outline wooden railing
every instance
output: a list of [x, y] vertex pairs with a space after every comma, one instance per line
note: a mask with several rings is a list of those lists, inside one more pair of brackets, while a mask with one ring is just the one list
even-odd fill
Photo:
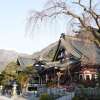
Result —
[[100, 87], [90, 88], [86, 88], [80, 87], [82, 88], [76, 88], [75, 91], [75, 95], [80, 96], [95, 97], [100, 97]]

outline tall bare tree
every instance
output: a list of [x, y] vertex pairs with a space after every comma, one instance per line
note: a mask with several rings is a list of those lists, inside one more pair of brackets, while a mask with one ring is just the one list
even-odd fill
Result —
[[[68, 23], [67, 22], [66, 20], [66, 24], [70, 24], [70, 23], [74, 25], [75, 22], [75, 27], [76, 25], [79, 29], [82, 28], [83, 28], [92, 32], [93, 32], [94, 27], [98, 32], [99, 33], [100, 33], [100, 0], [50, 0], [46, 3], [46, 7], [43, 10], [39, 11], [32, 11], [28, 21], [28, 23], [34, 30], [34, 27], [38, 24], [39, 24], [47, 19], [48, 20], [54, 18], [52, 19], [60, 18], [58, 17], [63, 16], [67, 18], [70, 18], [72, 22]], [[99, 34], [94, 33], [94, 35], [98, 40], [100, 44], [100, 34]], [[75, 31], [74, 28], [73, 30]]]

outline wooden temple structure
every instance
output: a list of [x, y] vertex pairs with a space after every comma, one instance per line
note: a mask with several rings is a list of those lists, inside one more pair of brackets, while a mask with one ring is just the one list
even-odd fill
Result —
[[[56, 42], [56, 49], [54, 53], [54, 55], [51, 61], [39, 60], [35, 61], [34, 63], [31, 61], [33, 65], [37, 70], [39, 74], [42, 81], [42, 83], [46, 83], [52, 81], [54, 83], [58, 84], [58, 87], [61, 84], [67, 84], [69, 82], [77, 82], [90, 80], [90, 81], [92, 80], [97, 82], [98, 78], [98, 73], [100, 73], [100, 49], [94, 42], [94, 37], [90, 35], [92, 34], [90, 32], [89, 34], [83, 35], [81, 35], [81, 38], [76, 36], [70, 36], [63, 34], [62, 33], [58, 42], [57, 44]], [[22, 62], [21, 60], [23, 59], [20, 59], [21, 63]]]
[[51, 62], [47, 62], [43, 65], [44, 67], [43, 74], [42, 74], [44, 78], [42, 79], [46, 82], [51, 80], [60, 84], [65, 84], [69, 82], [79, 82], [81, 80], [85, 81], [88, 80], [93, 80], [97, 81], [98, 77], [98, 73], [100, 73], [100, 48], [98, 48], [94, 42], [90, 39], [88, 34], [84, 39], [76, 37], [69, 36], [62, 34], [58, 42], [58, 44], [55, 52], [54, 57], [53, 57]]

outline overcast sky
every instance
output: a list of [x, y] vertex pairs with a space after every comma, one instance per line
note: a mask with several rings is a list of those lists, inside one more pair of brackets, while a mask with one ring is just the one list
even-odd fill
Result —
[[[40, 50], [45, 47], [49, 44], [57, 40], [62, 31], [62, 26], [59, 22], [59, 32], [58, 29], [54, 26], [50, 26], [49, 28], [45, 29], [42, 28], [37, 30], [35, 34], [35, 36], [31, 36], [25, 35], [25, 29], [27, 16], [28, 16], [30, 11], [35, 9], [36, 10], [41, 10], [43, 7], [46, 1], [47, 0], [0, 0], [0, 49], [14, 50], [18, 52], [27, 53], [31, 54], [32, 53]], [[52, 27], [54, 28], [51, 28]]]

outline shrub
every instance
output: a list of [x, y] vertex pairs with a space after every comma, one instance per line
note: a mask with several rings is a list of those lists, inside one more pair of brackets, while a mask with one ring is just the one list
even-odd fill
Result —
[[54, 98], [46, 93], [41, 95], [39, 100], [54, 100]]
[[87, 98], [85, 97], [74, 96], [72, 99], [73, 100], [87, 100]]
[[75, 96], [71, 99], [74, 100], [79, 100], [81, 99], [77, 96]]

